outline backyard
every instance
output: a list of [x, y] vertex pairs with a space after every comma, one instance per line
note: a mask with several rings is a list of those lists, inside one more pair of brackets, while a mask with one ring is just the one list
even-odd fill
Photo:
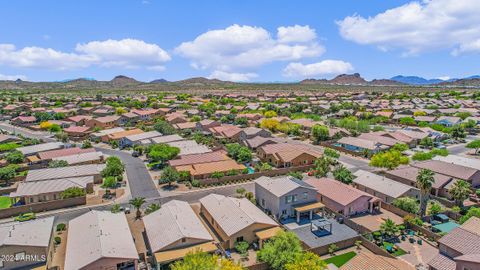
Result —
[[5, 196], [0, 196], [0, 209], [5, 209], [10, 207], [11, 205], [11, 199], [9, 197]]
[[351, 251], [349, 252], [332, 257], [325, 260], [326, 263], [329, 264], [333, 264], [337, 267], [339, 268], [340, 267], [346, 263], [351, 259], [357, 255], [355, 251]]

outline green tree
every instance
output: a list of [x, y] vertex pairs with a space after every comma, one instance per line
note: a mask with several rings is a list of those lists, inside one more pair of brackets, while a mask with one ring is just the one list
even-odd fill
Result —
[[154, 125], [154, 129], [164, 135], [171, 135], [176, 133], [176, 131], [174, 127], [167, 122], [163, 120], [157, 120], [155, 124]]
[[315, 167], [315, 176], [318, 178], [322, 177], [326, 177], [327, 175], [330, 171], [331, 170], [330, 165], [331, 165], [329, 159], [326, 158], [326, 157], [323, 157], [316, 159], [314, 163]]
[[83, 149], [92, 148], [92, 143], [88, 140], [84, 140], [82, 143], [82, 144], [81, 148]]
[[23, 154], [19, 151], [15, 150], [13, 151], [8, 153], [5, 157], [6, 161], [10, 163], [11, 164], [18, 164], [23, 162], [25, 158]]
[[180, 176], [178, 172], [172, 167], [168, 166], [163, 170], [161, 175], [159, 181], [161, 184], [168, 183], [169, 186], [171, 186], [171, 183], [176, 182], [180, 180]]
[[466, 133], [464, 129], [461, 125], [454, 125], [451, 130], [451, 134], [450, 134], [452, 138], [457, 139], [461, 139], [466, 137]]
[[388, 218], [380, 225], [380, 231], [381, 229], [382, 233], [388, 236], [394, 236], [398, 231], [399, 230], [398, 227], [392, 219]]
[[118, 157], [114, 156], [111, 156], [106, 159], [106, 167], [102, 170], [101, 175], [104, 177], [112, 176], [115, 177], [120, 177], [124, 174], [125, 169], [124, 165]]
[[302, 248], [301, 243], [297, 236], [292, 232], [288, 232], [281, 231], [277, 235], [273, 237], [267, 242], [266, 242], [261, 250], [257, 252], [257, 257], [260, 261], [265, 262], [274, 270], [283, 270], [287, 264], [295, 262], [295, 258], [302, 253]]
[[401, 152], [405, 151], [409, 149], [408, 145], [403, 143], [396, 143], [392, 148], [392, 150], [395, 150]]
[[466, 146], [466, 147], [471, 149], [475, 149], [475, 155], [477, 155], [480, 148], [480, 140], [476, 140], [469, 142]]
[[53, 160], [49, 162], [48, 167], [50, 168], [54, 168], [65, 167], [69, 166], [68, 162], [64, 160]]
[[252, 155], [251, 151], [246, 147], [241, 147], [238, 152], [236, 160], [241, 163], [249, 162], [251, 161], [253, 156]]
[[419, 215], [424, 218], [426, 211], [427, 203], [428, 203], [430, 191], [434, 182], [435, 182], [434, 176], [434, 172], [428, 169], [421, 169], [418, 174], [416, 178], [416, 185], [420, 190], [420, 204]]
[[197, 250], [196, 252], [192, 252], [187, 254], [183, 259], [184, 260], [177, 261], [169, 267], [172, 270], [244, 270], [244, 268], [239, 264], [226, 259], [221, 258], [216, 255], [212, 255], [201, 251], [202, 250]]
[[165, 162], [169, 160], [174, 159], [180, 153], [180, 149], [178, 147], [174, 147], [167, 144], [161, 143], [162, 144], [157, 144], [150, 146], [147, 156], [153, 161], [156, 162]]
[[429, 160], [433, 158], [433, 154], [430, 152], [415, 152], [413, 156], [412, 155], [412, 160], [419, 161]]
[[242, 257], [246, 257], [248, 256], [248, 252], [249, 244], [245, 241], [239, 241], [241, 242], [236, 242], [234, 246], [236, 250]]
[[421, 139], [419, 143], [420, 145], [425, 147], [426, 148], [432, 148], [434, 145], [433, 139], [429, 137], [425, 137]]
[[158, 204], [152, 203], [145, 209], [145, 215], [147, 215], [156, 211], [160, 209], [162, 207]]
[[467, 199], [471, 192], [471, 184], [463, 180], [457, 180], [453, 185], [449, 192], [452, 196], [458, 206], [463, 206], [463, 202]]
[[399, 151], [392, 150], [390, 151], [389, 151], [378, 153], [372, 156], [372, 157], [369, 164], [375, 167], [386, 168], [390, 170], [394, 169], [395, 168], [402, 164], [408, 164], [409, 160], [408, 157], [402, 155]]
[[419, 209], [419, 205], [416, 199], [409, 197], [401, 197], [396, 199], [391, 203], [395, 206], [407, 212], [414, 214], [418, 213]]
[[118, 204], [114, 204], [111, 209], [111, 211], [110, 209], [111, 213], [119, 213], [121, 210], [121, 206]]
[[462, 224], [464, 223], [473, 216], [480, 218], [480, 208], [478, 207], [471, 207], [464, 216], [461, 217], [459, 221], [461, 225]]
[[441, 204], [435, 201], [432, 201], [430, 204], [429, 211], [429, 215], [435, 215], [441, 213], [443, 210], [443, 208]]
[[146, 202], [144, 197], [137, 197], [130, 200], [129, 203], [130, 204], [136, 209], [136, 217], [138, 220], [141, 216], [141, 210], [140, 210], [143, 204]]
[[116, 177], [112, 176], [108, 176], [103, 179], [103, 183], [102, 186], [107, 189], [110, 188], [112, 189], [116, 187], [117, 183], [117, 181]]
[[285, 270], [322, 270], [327, 269], [327, 265], [326, 262], [322, 260], [319, 256], [311, 252], [303, 252], [305, 253], [301, 253], [295, 257], [293, 261], [285, 265]]
[[288, 175], [297, 179], [302, 180], [303, 178], [303, 174], [301, 172], [297, 171], [291, 171], [293, 172], [289, 172]]
[[70, 187], [63, 191], [60, 195], [61, 198], [64, 199], [79, 197], [85, 196], [86, 194], [85, 190], [79, 187]]
[[0, 169], [0, 180], [3, 180], [8, 186], [10, 182], [10, 179], [11, 181], [14, 177], [15, 179], [16, 171], [18, 169], [18, 165], [8, 165], [8, 166], [1, 168]]
[[329, 130], [327, 126], [315, 124], [312, 128], [312, 136], [314, 139], [315, 143], [320, 143], [321, 141], [325, 141], [329, 139]]
[[335, 168], [332, 173], [333, 173], [334, 179], [342, 182], [343, 183], [348, 184], [352, 183], [352, 182], [355, 177], [352, 172], [342, 165], [340, 165]]
[[338, 159], [340, 156], [339, 152], [333, 149], [329, 148], [325, 148], [324, 151], [324, 155], [332, 158]]
[[416, 122], [415, 121], [412, 117], [402, 117], [404, 118], [400, 118], [399, 123], [403, 125], [408, 125], [410, 126], [415, 125]]

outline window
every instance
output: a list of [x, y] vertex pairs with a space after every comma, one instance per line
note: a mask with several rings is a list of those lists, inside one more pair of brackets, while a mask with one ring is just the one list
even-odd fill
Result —
[[243, 242], [244, 240], [243, 236], [238, 237], [236, 238], [236, 242]]
[[293, 196], [289, 195], [290, 196], [286, 196], [285, 199], [285, 200], [287, 204], [292, 202], [293, 198]]
[[25, 252], [18, 252], [20, 253], [15, 253], [15, 261], [21, 261], [25, 260]]
[[186, 239], [184, 238], [182, 238], [182, 243], [185, 243], [186, 241]]
[[297, 200], [297, 195], [295, 195], [297, 194], [293, 195], [293, 202], [296, 202]]
[[283, 216], [287, 215], [287, 211], [285, 208], [283, 211], [282, 209], [282, 214]]
[[264, 208], [265, 204], [265, 199], [261, 199], [261, 204]]
[[303, 194], [303, 199], [307, 199], [308, 198], [308, 194], [309, 193], [305, 192]]

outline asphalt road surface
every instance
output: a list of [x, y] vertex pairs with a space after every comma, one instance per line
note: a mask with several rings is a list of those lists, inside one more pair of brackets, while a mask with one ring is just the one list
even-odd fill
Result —
[[143, 197], [147, 199], [157, 198], [161, 196], [160, 195], [147, 169], [142, 160], [138, 158], [132, 157], [130, 153], [120, 151], [101, 148], [96, 148], [96, 150], [101, 152], [107, 155], [119, 157], [125, 165], [126, 172], [128, 180], [128, 184], [130, 189], [130, 193], [133, 198], [138, 197]]

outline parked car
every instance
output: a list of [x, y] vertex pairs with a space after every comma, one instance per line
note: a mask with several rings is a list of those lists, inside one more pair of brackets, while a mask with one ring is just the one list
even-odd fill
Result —
[[36, 217], [35, 213], [31, 212], [27, 212], [29, 213], [25, 213], [18, 215], [20, 216], [15, 217], [14, 220], [17, 221], [21, 222], [31, 220], [36, 219]]

